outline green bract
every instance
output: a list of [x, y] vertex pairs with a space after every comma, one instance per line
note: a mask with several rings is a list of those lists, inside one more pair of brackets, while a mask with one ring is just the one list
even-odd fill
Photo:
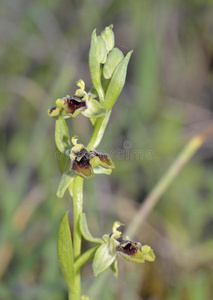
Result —
[[66, 171], [68, 172], [64, 172], [62, 176], [61, 180], [58, 187], [56, 195], [60, 198], [62, 198], [66, 190], [70, 185], [74, 179], [76, 175], [72, 172], [70, 171]]
[[120, 63], [115, 70], [110, 82], [107, 90], [106, 95], [104, 102], [104, 106], [107, 110], [107, 111], [111, 110], [122, 90], [126, 79], [127, 68], [130, 57], [131, 57], [132, 51], [130, 51], [126, 56]]
[[114, 48], [109, 54], [103, 68], [103, 74], [105, 79], [110, 79], [112, 76], [116, 68], [123, 59], [124, 57], [123, 53], [117, 48]]
[[58, 149], [61, 153], [65, 153], [70, 147], [71, 146], [68, 129], [65, 121], [61, 114], [60, 116], [59, 114], [58, 120], [56, 120], [55, 131], [55, 139], [56, 145]]

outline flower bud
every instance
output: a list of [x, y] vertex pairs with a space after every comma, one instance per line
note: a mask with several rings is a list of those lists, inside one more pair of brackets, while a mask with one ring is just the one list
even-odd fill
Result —
[[106, 47], [104, 42], [102, 38], [100, 37], [97, 38], [96, 31], [97, 30], [94, 30], [91, 37], [91, 41], [89, 55], [89, 65], [92, 82], [98, 94], [101, 103], [104, 99], [104, 92], [101, 83], [100, 63], [101, 63], [105, 62], [106, 58]]
[[96, 57], [99, 63], [100, 63], [104, 64], [106, 61], [107, 55], [107, 51], [105, 43], [103, 39], [99, 36], [97, 38], [96, 53], [97, 56]]
[[101, 36], [104, 41], [106, 45], [106, 48], [108, 53], [114, 48], [115, 40], [113, 30], [112, 32], [113, 25], [111, 25], [107, 27], [101, 32]]

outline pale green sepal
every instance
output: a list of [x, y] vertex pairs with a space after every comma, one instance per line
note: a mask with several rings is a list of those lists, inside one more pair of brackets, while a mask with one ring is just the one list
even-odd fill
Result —
[[110, 266], [116, 258], [116, 254], [113, 254], [111, 253], [109, 245], [104, 243], [105, 244], [100, 245], [100, 246], [97, 250], [94, 257], [92, 266], [94, 273], [95, 276], [99, 275], [102, 272]]
[[56, 120], [55, 131], [55, 142], [58, 149], [61, 153], [65, 153], [67, 149], [70, 149], [71, 147], [71, 146], [68, 129], [65, 121], [62, 115], [59, 115], [58, 120]]
[[98, 53], [97, 46], [97, 40], [96, 29], [95, 29], [92, 34], [91, 39], [89, 55], [89, 67], [92, 81], [93, 85], [97, 92], [101, 103], [104, 101], [104, 92], [101, 83], [100, 61], [97, 57]]
[[60, 266], [67, 286], [69, 291], [72, 292], [74, 289], [74, 277], [75, 279], [74, 270], [74, 264], [73, 251], [71, 235], [68, 218], [68, 215], [69, 211], [67, 211], [62, 218], [59, 226], [57, 242], [57, 250]]
[[102, 116], [106, 114], [106, 109], [96, 100], [92, 99], [87, 102], [87, 109], [84, 111], [82, 111], [82, 114], [87, 117], [92, 118], [96, 118]]
[[133, 51], [130, 51], [120, 63], [115, 70], [107, 90], [105, 98], [104, 103], [105, 108], [109, 111], [112, 108], [121, 92], [125, 83], [127, 70], [128, 63], [130, 58]]
[[122, 52], [118, 48], [114, 48], [109, 54], [103, 68], [103, 75], [105, 79], [107, 79], [111, 78], [116, 68], [120, 63], [123, 60], [124, 56]]
[[93, 169], [95, 174], [103, 174], [110, 175], [112, 171], [112, 169], [106, 169], [100, 166], [98, 166]]
[[118, 276], [118, 266], [117, 259], [115, 259], [111, 265], [110, 268], [113, 272], [115, 277], [117, 278]]
[[56, 193], [57, 197], [62, 198], [66, 190], [72, 182], [76, 176], [73, 172], [69, 171], [64, 173], [63, 173]]
[[112, 29], [113, 27], [113, 25], [111, 25], [107, 27], [101, 32], [101, 36], [104, 41], [105, 41], [107, 52], [109, 52], [114, 48], [115, 40], [114, 33]]
[[96, 243], [103, 243], [103, 240], [101, 238], [97, 238], [93, 237], [88, 228], [88, 226], [85, 213], [83, 213], [80, 215], [80, 219], [79, 221], [81, 233], [85, 240]]
[[143, 245], [141, 248], [142, 253], [145, 259], [146, 260], [152, 262], [155, 260], [155, 255], [153, 251], [150, 246], [147, 245]]

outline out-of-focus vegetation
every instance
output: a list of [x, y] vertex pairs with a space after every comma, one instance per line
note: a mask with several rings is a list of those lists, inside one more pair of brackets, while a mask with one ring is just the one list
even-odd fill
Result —
[[[56, 164], [54, 140], [54, 120], [47, 117], [46, 111], [57, 98], [73, 93], [76, 88], [75, 82], [81, 78], [86, 81], [87, 89], [91, 87], [88, 64], [88, 51], [91, 32], [96, 27], [99, 34], [105, 26], [113, 23], [117, 44], [124, 52], [134, 49], [129, 68], [126, 86], [115, 106], [107, 132], [99, 149], [110, 153], [117, 167], [110, 177], [99, 175], [85, 183], [85, 193], [84, 208], [87, 212], [90, 229], [97, 237], [109, 231], [115, 219], [128, 225], [145, 197], [165, 172], [188, 139], [212, 123], [213, 75], [213, 6], [210, 1], [199, 0], [179, 1], [155, 1], [137, 0], [127, 1], [15, 0], [2, 0], [0, 4], [0, 45], [1, 67], [0, 72], [1, 117], [0, 122], [1, 144], [0, 257], [0, 300], [34, 300], [39, 299], [52, 300], [67, 299], [66, 290], [58, 263], [56, 249], [56, 235], [61, 216], [70, 205], [68, 194], [64, 199], [58, 199], [55, 194], [60, 177]], [[136, 266], [119, 259], [119, 278], [104, 282], [104, 275], [94, 281], [90, 263], [83, 270], [83, 291], [92, 295], [91, 299], [109, 299], [124, 300], [128, 299], [171, 300], [213, 300], [212, 284], [213, 280], [213, 158], [212, 153], [213, 145], [211, 138], [182, 171], [148, 218], [137, 237], [142, 243], [151, 245], [157, 256], [156, 263]], [[89, 140], [91, 128], [87, 118], [80, 116], [68, 122], [71, 135], [80, 132], [80, 141], [86, 144]], [[84, 242], [83, 247], [89, 246]]]

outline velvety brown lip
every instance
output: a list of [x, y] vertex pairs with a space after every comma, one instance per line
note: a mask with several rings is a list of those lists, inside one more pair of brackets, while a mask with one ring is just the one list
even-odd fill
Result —
[[135, 243], [129, 242], [124, 246], [120, 245], [119, 244], [116, 248], [116, 251], [118, 251], [131, 256], [135, 254], [136, 252], [137, 254], [138, 248], [138, 247], [133, 244]]
[[77, 97], [72, 97], [66, 100], [67, 102], [67, 109], [68, 113], [69, 113], [73, 114], [77, 109], [84, 108], [86, 109], [86, 101], [82, 101], [81, 98]]

